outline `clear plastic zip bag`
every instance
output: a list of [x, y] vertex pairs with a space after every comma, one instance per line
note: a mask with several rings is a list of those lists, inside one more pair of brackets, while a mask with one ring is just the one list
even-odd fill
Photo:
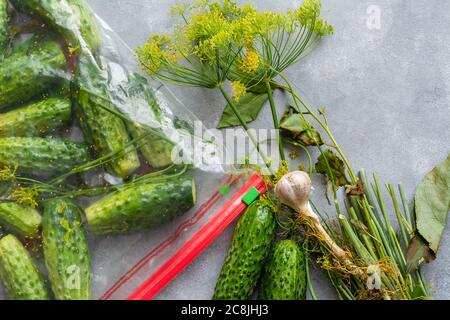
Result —
[[[40, 298], [146, 299], [152, 297], [225, 229], [247, 206], [241, 199], [251, 188], [264, 193], [265, 185], [260, 176], [240, 173], [222, 161], [223, 147], [210, 136], [187, 108], [179, 103], [165, 86], [139, 75], [132, 52], [107, 24], [94, 14], [83, 0], [15, 0], [10, 3], [10, 18], [0, 14], [0, 24], [8, 21], [10, 44], [2, 48], [0, 66], [0, 164], [3, 169], [0, 208], [0, 223], [2, 235], [19, 238], [32, 256], [31, 260], [25, 257], [23, 263], [39, 265], [39, 271], [29, 268], [44, 280], [49, 295]], [[9, 218], [16, 213], [1, 208], [4, 203], [16, 205], [45, 217], [41, 222], [38, 218], [32, 231], [25, 235]], [[55, 201], [67, 201], [83, 211], [82, 218], [72, 217], [66, 206], [54, 206]], [[14, 285], [24, 285], [7, 279], [7, 293], [0, 292], [0, 298], [34, 298], [14, 295]], [[76, 297], [80, 290], [86, 293]]]

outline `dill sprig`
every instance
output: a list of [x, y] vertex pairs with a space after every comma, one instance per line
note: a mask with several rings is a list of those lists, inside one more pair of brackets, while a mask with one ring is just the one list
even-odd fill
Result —
[[[245, 95], [248, 89], [265, 81], [275, 128], [280, 129], [272, 91], [272, 79], [285, 69], [297, 62], [315, 46], [323, 36], [332, 34], [333, 28], [320, 17], [321, 5], [320, 0], [305, 0], [299, 8], [283, 13], [276, 13], [269, 11], [258, 11], [253, 5], [238, 6], [235, 1], [227, 0], [220, 1], [200, 0], [190, 4], [176, 4], [171, 13], [181, 18], [182, 23], [176, 25], [172, 34], [154, 35], [142, 46], [137, 48], [136, 57], [141, 67], [146, 73], [163, 81], [185, 86], [219, 89], [260, 154], [270, 171], [270, 159], [261, 151], [259, 143], [253, 135], [236, 106], [237, 102]], [[281, 160], [285, 159], [283, 143], [280, 137], [278, 137]], [[231, 82], [232, 99], [223, 85], [227, 80]]]

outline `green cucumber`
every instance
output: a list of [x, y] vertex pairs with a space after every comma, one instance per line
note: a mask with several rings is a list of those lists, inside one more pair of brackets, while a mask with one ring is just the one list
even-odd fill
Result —
[[79, 51], [81, 48], [86, 47], [93, 52], [97, 51], [101, 42], [99, 30], [93, 12], [84, 0], [11, 0], [11, 2], [16, 9], [24, 13], [37, 17], [50, 26], [61, 35], [65, 38], [69, 46], [75, 51]]
[[271, 245], [274, 239], [276, 231], [276, 221], [273, 212], [268, 208], [257, 201], [248, 208], [239, 221], [235, 230], [229, 251], [216, 284], [213, 300], [247, 300], [251, 298], [261, 274], [265, 260], [270, 253]]
[[5, 55], [6, 50], [9, 44], [9, 39], [8, 24], [9, 20], [8, 13], [8, 0], [0, 0], [0, 61], [2, 60]]
[[144, 143], [140, 148], [141, 152], [145, 159], [151, 167], [156, 168], [161, 168], [169, 166], [173, 163], [172, 158], [172, 151], [174, 146], [171, 142], [164, 138], [151, 132], [151, 131], [141, 126], [132, 124], [128, 125], [129, 131], [133, 138], [137, 139], [145, 135], [146, 137]]
[[50, 200], [46, 203], [42, 222], [43, 226], [43, 232], [42, 232], [45, 263], [53, 292], [57, 300], [91, 300], [91, 283], [90, 260], [88, 245], [85, 233], [82, 225], [81, 210], [72, 200], [58, 198]]
[[10, 299], [17, 300], [49, 300], [49, 295], [43, 278], [40, 272], [34, 263], [31, 256], [18, 239], [12, 235], [7, 235], [0, 240], [0, 277], [3, 283], [6, 293]]
[[0, 204], [0, 225], [7, 231], [13, 233], [18, 236], [31, 239], [36, 238], [38, 234], [41, 223], [42, 218], [38, 211], [30, 207], [20, 205], [16, 203], [12, 202], [4, 202]]
[[57, 130], [69, 121], [71, 116], [71, 101], [68, 99], [52, 98], [48, 98], [39, 102], [30, 104], [26, 106], [16, 109], [4, 114], [0, 114], [0, 138], [5, 137], [19, 137], [44, 136]]
[[66, 69], [66, 59], [58, 43], [48, 40], [32, 49], [27, 53], [20, 50], [4, 59], [0, 64], [0, 109], [18, 104], [23, 103], [41, 94], [45, 93], [56, 84], [61, 82], [64, 76]]
[[[172, 152], [174, 145], [171, 141], [166, 138], [160, 136], [143, 127], [136, 124], [128, 124], [129, 131], [135, 140], [144, 135], [147, 135], [140, 148], [141, 152], [148, 163], [154, 168], [160, 168], [169, 166], [173, 163], [172, 156]], [[150, 108], [151, 119], [148, 119], [153, 123], [144, 123], [152, 126], [154, 122], [155, 130], [158, 130], [163, 121], [163, 114], [154, 92], [149, 84], [147, 79], [137, 74], [130, 75], [128, 86], [128, 96], [132, 98], [135, 103], [142, 103]]]
[[86, 216], [90, 231], [95, 234], [111, 234], [134, 231], [145, 229], [160, 225], [167, 222], [191, 209], [195, 204], [196, 199], [195, 190], [195, 185], [193, 177], [188, 175], [184, 175], [179, 177], [162, 179], [158, 182], [146, 183], [133, 183], [121, 190], [115, 192], [94, 203], [85, 210]]
[[306, 278], [305, 255], [303, 251], [295, 241], [291, 240], [284, 240], [279, 242], [275, 245], [272, 253], [265, 267], [262, 278], [261, 285], [259, 292], [259, 299], [264, 300], [306, 300]]
[[89, 150], [85, 145], [64, 140], [44, 138], [14, 137], [12, 138], [0, 138], [0, 165], [8, 166], [13, 168], [17, 167], [19, 172], [32, 175], [38, 177], [50, 177], [59, 175], [68, 172], [74, 168], [83, 164], [89, 161]]
[[88, 60], [90, 59], [84, 56], [81, 59], [76, 72], [76, 84], [74, 100], [74, 108], [85, 137], [87, 142], [91, 145], [95, 153], [100, 156], [104, 156], [119, 152], [126, 150], [124, 155], [108, 163], [107, 170], [112, 174], [121, 178], [125, 178], [129, 176], [140, 167], [140, 161], [136, 149], [132, 146], [127, 146], [131, 141], [124, 121], [119, 117], [108, 110], [117, 111], [117, 109], [111, 101], [108, 89], [108, 73], [102, 69], [94, 62]]

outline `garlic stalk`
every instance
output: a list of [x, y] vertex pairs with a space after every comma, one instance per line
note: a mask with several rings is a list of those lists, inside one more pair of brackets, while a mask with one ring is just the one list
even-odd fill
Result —
[[354, 265], [346, 251], [343, 250], [330, 236], [321, 224], [319, 216], [314, 212], [309, 201], [312, 188], [312, 183], [308, 174], [301, 171], [295, 171], [287, 174], [281, 178], [275, 187], [275, 192], [280, 201], [293, 209], [304, 219], [311, 222], [311, 226], [317, 237], [321, 241], [326, 245], [336, 258], [340, 260], [348, 269], [356, 272], [360, 276], [364, 275], [360, 269]]

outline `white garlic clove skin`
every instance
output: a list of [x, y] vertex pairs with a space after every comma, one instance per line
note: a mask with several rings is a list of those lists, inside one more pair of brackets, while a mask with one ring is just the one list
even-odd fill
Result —
[[311, 180], [309, 176], [306, 172], [300, 171], [294, 171], [287, 174], [281, 178], [275, 187], [275, 192], [280, 201], [284, 204], [290, 207], [300, 213], [302, 212], [306, 212], [310, 210], [309, 200], [312, 189], [312, 184]]

